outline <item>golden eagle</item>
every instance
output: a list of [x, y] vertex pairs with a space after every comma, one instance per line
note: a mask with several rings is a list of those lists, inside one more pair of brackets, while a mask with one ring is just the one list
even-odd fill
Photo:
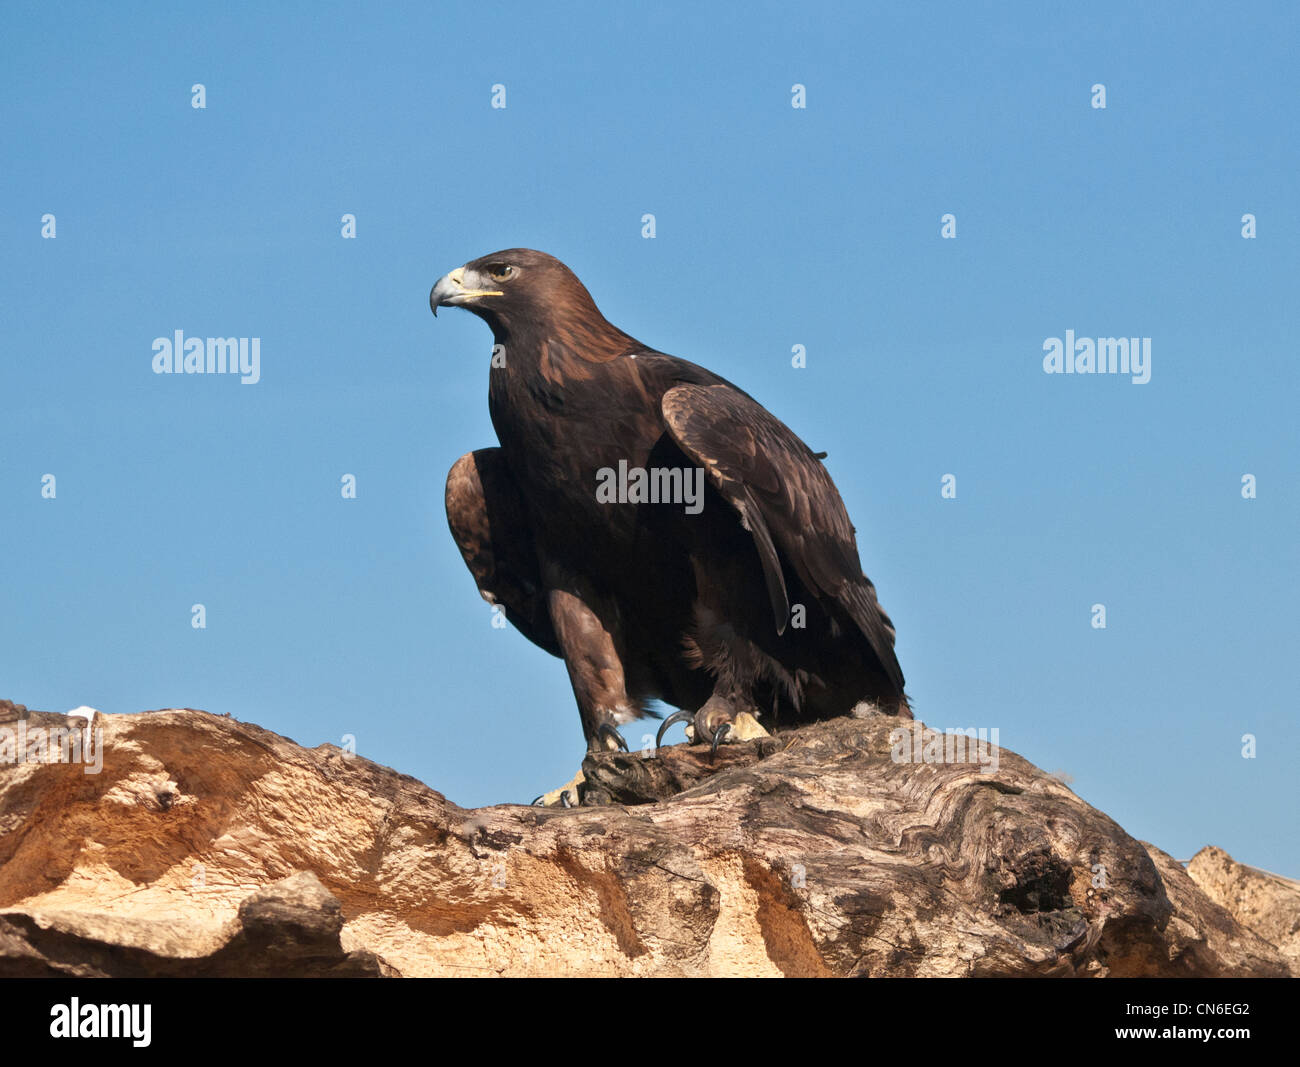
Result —
[[501, 445], [464, 454], [450, 470], [445, 491], [450, 529], [483, 597], [498, 606], [529, 640], [566, 662], [589, 749], [624, 747], [616, 725], [643, 716], [652, 697], [681, 709], [662, 724], [692, 719], [696, 741], [726, 740], [743, 712], [777, 726], [846, 714], [861, 702], [910, 718], [892, 627], [861, 567], [853, 527], [822, 458], [739, 387], [697, 365], [651, 349], [609, 323], [572, 270], [538, 250], [510, 249], [476, 259], [440, 278], [431, 291], [430, 307], [464, 307], [488, 323], [494, 338], [488, 408]]

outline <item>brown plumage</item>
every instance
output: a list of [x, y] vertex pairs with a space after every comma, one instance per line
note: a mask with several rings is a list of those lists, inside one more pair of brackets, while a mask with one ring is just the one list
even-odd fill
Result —
[[[585, 287], [563, 263], [537, 250], [512, 249], [476, 259], [437, 282], [430, 305], [464, 307], [488, 323], [497, 346], [490, 377], [488, 406], [501, 445], [466, 454], [450, 470], [445, 497], [450, 528], [481, 592], [531, 641], [565, 660], [590, 748], [615, 745], [614, 725], [644, 715], [646, 700], [655, 697], [695, 715], [697, 734], [722, 739], [720, 726], [746, 710], [769, 726], [846, 714], [861, 701], [910, 716], [891, 625], [860, 565], [853, 527], [821, 458], [744, 391], [698, 365], [652, 350], [605, 321]], [[649, 502], [632, 487], [623, 501], [609, 499], [621, 465], [684, 493], [675, 501]], [[702, 499], [688, 500], [691, 484], [702, 485]]]

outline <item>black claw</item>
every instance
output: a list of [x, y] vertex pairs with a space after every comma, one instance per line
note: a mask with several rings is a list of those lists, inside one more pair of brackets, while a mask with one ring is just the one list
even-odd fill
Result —
[[656, 748], [661, 747], [664, 734], [671, 726], [678, 722], [693, 722], [694, 718], [693, 714], [689, 712], [679, 710], [668, 717], [663, 721], [657, 732], [656, 739]]
[[596, 735], [597, 739], [602, 739], [606, 737], [612, 738], [615, 742], [619, 750], [627, 753], [629, 750], [625, 740], [616, 728], [607, 723], [603, 723], [596, 729]]
[[718, 726], [714, 733], [711, 745], [711, 756], [715, 756], [719, 745], [726, 736], [731, 733], [732, 728], [730, 723], [724, 722]]
[[569, 797], [570, 795], [568, 790], [563, 790], [560, 795], [560, 800], [562, 808], [570, 808], [574, 806], [570, 801]]
[[530, 802], [530, 806], [543, 806], [544, 795], [540, 795]]

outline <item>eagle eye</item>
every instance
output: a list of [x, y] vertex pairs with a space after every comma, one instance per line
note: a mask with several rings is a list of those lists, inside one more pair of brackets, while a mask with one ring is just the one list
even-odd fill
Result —
[[491, 278], [497, 281], [503, 281], [510, 277], [514, 271], [513, 266], [502, 264], [492, 264], [487, 269]]

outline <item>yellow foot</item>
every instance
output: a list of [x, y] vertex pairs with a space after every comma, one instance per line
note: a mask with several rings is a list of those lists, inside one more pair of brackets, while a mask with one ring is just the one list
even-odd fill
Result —
[[[770, 736], [769, 732], [765, 730], [754, 716], [750, 712], [742, 711], [737, 714], [726, 724], [728, 728], [719, 742], [732, 743]], [[694, 743], [697, 732], [693, 723], [688, 723], [685, 727], [684, 731], [689, 742]]]
[[539, 796], [531, 803], [538, 806], [550, 806], [577, 807], [579, 800], [579, 786], [585, 782], [585, 777], [580, 769], [571, 780], [563, 786]]
[[769, 732], [765, 730], [751, 713], [743, 711], [738, 713], [732, 722], [731, 732], [726, 741], [743, 741], [770, 736]]

